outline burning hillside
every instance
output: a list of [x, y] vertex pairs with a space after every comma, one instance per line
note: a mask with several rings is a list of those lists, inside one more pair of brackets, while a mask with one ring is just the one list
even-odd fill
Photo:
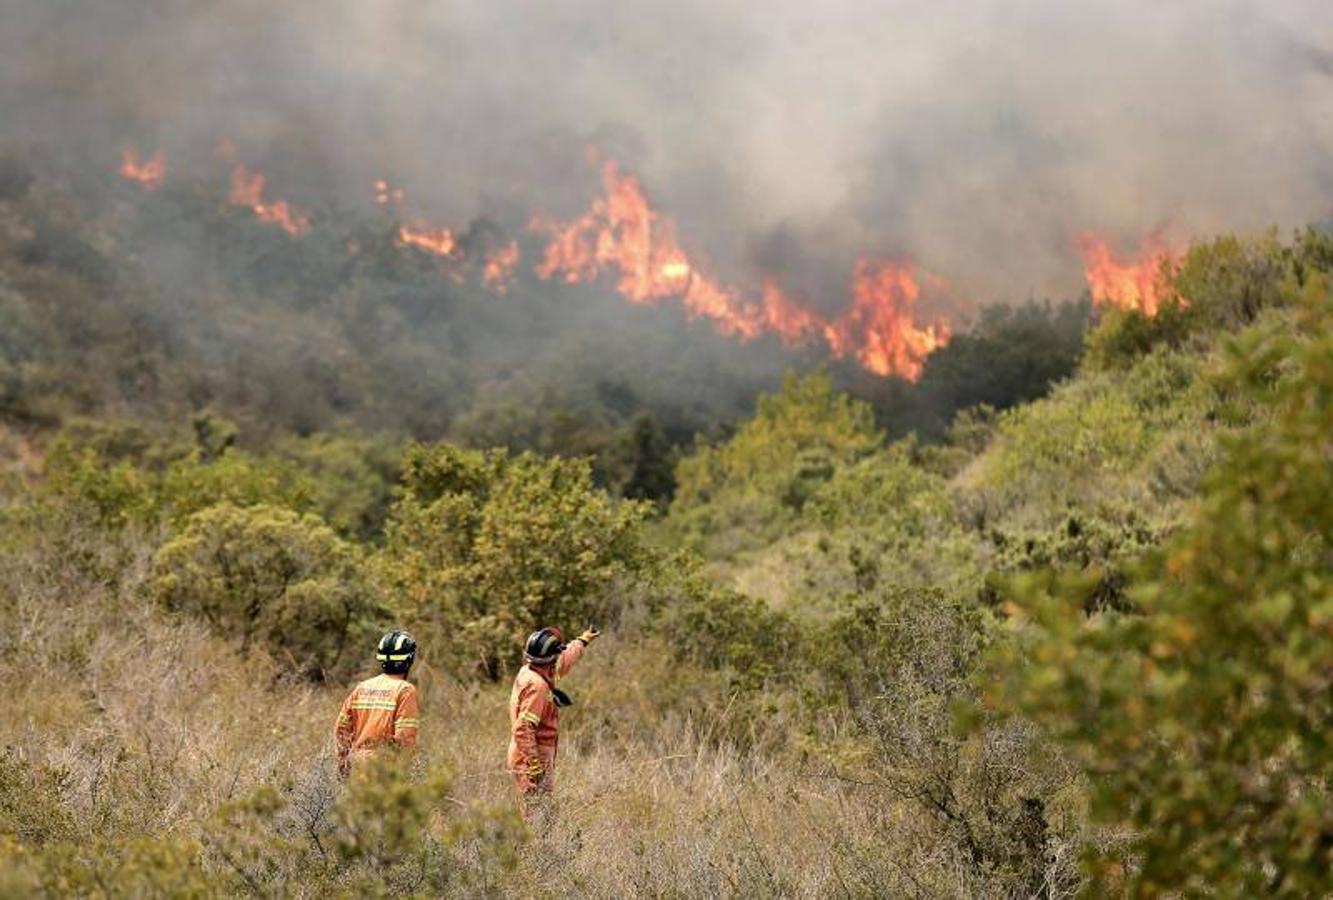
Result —
[[[581, 217], [563, 224], [536, 219], [532, 227], [550, 240], [536, 274], [574, 284], [605, 276], [613, 279], [617, 290], [633, 303], [656, 303], [667, 298], [679, 298], [689, 314], [711, 320], [720, 332], [746, 340], [771, 332], [790, 344], [820, 339], [836, 358], [853, 357], [874, 374], [917, 379], [926, 355], [949, 341], [948, 324], [917, 325], [913, 312], [922, 292], [910, 265], [875, 264], [860, 260], [851, 282], [852, 305], [844, 314], [831, 320], [789, 296], [776, 282], [768, 281], [757, 301], [725, 287], [704, 272], [679, 244], [675, 223], [651, 207], [637, 179], [622, 172], [614, 161], [605, 161], [602, 170], [604, 192]], [[930, 285], [944, 287], [942, 279], [928, 278]]]
[[[919, 379], [926, 356], [949, 341], [952, 328], [942, 319], [922, 324], [917, 308], [925, 288], [942, 294], [948, 285], [941, 277], [918, 273], [912, 263], [860, 260], [847, 284], [851, 301], [843, 313], [831, 318], [790, 294], [770, 278], [754, 296], [722, 284], [685, 250], [674, 221], [653, 207], [638, 180], [609, 159], [600, 166], [603, 191], [582, 215], [564, 223], [539, 214], [529, 219], [529, 232], [544, 244], [532, 272], [536, 278], [572, 285], [605, 281], [630, 303], [654, 305], [670, 300], [680, 301], [689, 316], [708, 320], [719, 333], [747, 342], [770, 333], [789, 345], [821, 342], [834, 358], [851, 358], [875, 375]], [[448, 276], [458, 281], [471, 274], [488, 290], [504, 294], [517, 276], [521, 257], [519, 240], [489, 237], [470, 246], [457, 230], [415, 218], [397, 224], [395, 243], [440, 259]], [[311, 215], [284, 201], [265, 198], [266, 177], [238, 162], [233, 162], [229, 202], [251, 210], [260, 221], [277, 226], [294, 237], [310, 229]], [[145, 164], [127, 149], [120, 173], [148, 189], [156, 188], [165, 177], [165, 158], [158, 152]], [[406, 205], [406, 191], [381, 178], [374, 183], [374, 202], [397, 217]], [[230, 144], [224, 144], [224, 157], [235, 157]]]
[[[540, 213], [528, 219], [527, 231], [540, 247], [536, 259], [526, 271], [536, 279], [570, 285], [605, 283], [633, 305], [680, 302], [688, 316], [706, 320], [721, 334], [747, 342], [770, 334], [789, 346], [821, 344], [833, 359], [852, 359], [872, 374], [919, 380], [927, 356], [949, 343], [954, 329], [946, 318], [923, 318], [921, 305], [950, 295], [947, 280], [919, 270], [910, 259], [859, 259], [846, 283], [849, 300], [841, 312], [831, 315], [794, 294], [775, 277], [767, 277], [751, 292], [724, 284], [691, 251], [687, 251], [674, 220], [653, 206], [639, 180], [610, 158], [600, 161], [601, 191], [581, 214], [562, 221]], [[491, 233], [475, 235], [406, 215], [406, 189], [379, 178], [373, 185], [374, 202], [396, 219], [395, 244], [439, 259], [442, 273], [457, 283], [469, 278], [489, 290], [503, 295], [519, 276], [522, 253], [519, 239]], [[1074, 242], [1083, 260], [1087, 286], [1095, 304], [1156, 315], [1163, 302], [1163, 276], [1181, 255], [1156, 233], [1144, 241], [1136, 258], [1119, 255], [1107, 239], [1085, 231]], [[225, 143], [224, 157], [232, 160], [230, 203], [251, 210], [258, 219], [297, 237], [311, 227], [311, 215], [284, 201], [266, 198], [266, 176], [234, 160], [235, 150]], [[119, 174], [151, 192], [165, 180], [166, 158], [160, 151], [145, 159], [133, 147], [124, 149]]]

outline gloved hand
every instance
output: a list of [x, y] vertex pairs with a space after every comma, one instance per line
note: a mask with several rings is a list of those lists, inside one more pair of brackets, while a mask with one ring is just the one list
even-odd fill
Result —
[[601, 632], [593, 627], [589, 627], [580, 635], [578, 639], [583, 641], [585, 644], [589, 644], [599, 636]]

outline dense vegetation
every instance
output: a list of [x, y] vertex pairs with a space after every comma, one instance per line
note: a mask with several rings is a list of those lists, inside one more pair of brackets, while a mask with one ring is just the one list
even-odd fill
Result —
[[[481, 315], [464, 290], [412, 282], [415, 262], [390, 245], [348, 281], [319, 281], [333, 238], [281, 249], [216, 210], [201, 224], [255, 256], [241, 284], [197, 267], [198, 292], [181, 292], [112, 219], [146, 216], [110, 199], [105, 218], [11, 165], [0, 174], [0, 459], [0, 710], [0, 896], [646, 895], [1063, 896], [1080, 891], [1308, 895], [1325, 889], [1333, 861], [1329, 678], [1333, 653], [1333, 241], [1319, 232], [1201, 242], [1167, 278], [1173, 299], [1157, 318], [1108, 312], [1083, 336], [1086, 308], [994, 311], [932, 361], [919, 387], [851, 395], [838, 372], [788, 376], [733, 428], [725, 404], [672, 420], [643, 385], [554, 382], [598, 397], [571, 420], [517, 388], [489, 406], [471, 358], [460, 358], [447, 386], [418, 357], [473, 346], [439, 336]], [[524, 632], [540, 622], [607, 630], [568, 684], [578, 703], [562, 719], [559, 817], [535, 834], [518, 821], [503, 765], [506, 694]], [[346, 790], [334, 787], [328, 737], [342, 691], [366, 666], [371, 636], [399, 624], [421, 637], [422, 749], [406, 766], [392, 759]], [[456, 314], [406, 323], [407, 308], [456, 301]], [[153, 200], [158, 217], [200, 201], [183, 194]], [[707, 433], [692, 446], [670, 428]]]
[[[48, 429], [79, 415], [181, 425], [205, 409], [236, 423], [242, 447], [262, 450], [293, 436], [367, 434], [398, 440], [435, 440], [593, 458], [596, 483], [625, 496], [661, 500], [671, 495], [674, 455], [701, 434], [717, 438], [747, 413], [757, 392], [776, 388], [786, 367], [811, 367], [813, 350], [783, 347], [771, 339], [741, 345], [671, 307], [630, 306], [608, 290], [554, 285], [522, 271], [505, 294], [484, 289], [473, 276], [459, 279], [439, 258], [396, 242], [397, 220], [330, 206], [308, 233], [293, 237], [222, 201], [227, 189], [217, 178], [174, 178], [153, 194], [117, 177], [109, 160], [99, 178], [35, 153], [0, 147], [0, 411], [9, 422]], [[841, 363], [833, 373], [839, 385], [872, 402], [880, 422], [898, 436], [911, 430], [936, 439], [957, 410], [983, 402], [999, 408], [1038, 397], [1075, 367], [1089, 307], [1071, 304], [990, 308], [969, 331], [932, 359], [919, 386], [879, 379]], [[495, 226], [479, 220], [459, 240], [466, 246], [494, 241]], [[526, 259], [539, 257], [540, 245], [524, 246]]]

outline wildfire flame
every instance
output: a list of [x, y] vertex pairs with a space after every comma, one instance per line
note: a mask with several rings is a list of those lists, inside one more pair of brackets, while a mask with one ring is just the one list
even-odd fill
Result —
[[437, 256], [446, 257], [453, 256], [458, 248], [458, 242], [451, 229], [446, 227], [432, 228], [421, 223], [401, 225], [398, 230], [397, 241], [404, 246], [411, 246]]
[[295, 236], [303, 233], [310, 228], [310, 217], [284, 201], [264, 201], [263, 196], [266, 178], [263, 174], [251, 171], [238, 162], [233, 169], [231, 179], [230, 204], [249, 208], [263, 222], [279, 226], [290, 235]]
[[[909, 264], [877, 263], [862, 260], [857, 263], [853, 278], [853, 307], [833, 325], [829, 343], [835, 354], [853, 353], [866, 369], [882, 376], [898, 374], [914, 382], [920, 378], [925, 358], [948, 343], [952, 334], [947, 322], [941, 320], [921, 328], [914, 323], [911, 313], [921, 294], [920, 282]], [[938, 286], [944, 286], [940, 279], [930, 278]]]
[[[615, 160], [606, 160], [600, 168], [604, 191], [583, 215], [564, 223], [534, 217], [529, 227], [549, 238], [535, 274], [569, 284], [586, 283], [605, 276], [613, 277], [616, 291], [633, 303], [652, 304], [676, 297], [692, 316], [707, 318], [720, 333], [748, 340], [770, 332], [789, 345], [815, 340], [823, 342], [836, 358], [852, 357], [873, 374], [919, 380], [926, 357], [949, 342], [952, 331], [944, 320], [921, 326], [913, 315], [924, 285], [934, 290], [947, 286], [940, 278], [917, 273], [911, 263], [858, 260], [851, 281], [851, 307], [833, 319], [797, 301], [772, 280], [764, 284], [757, 300], [725, 287], [701, 270], [678, 242], [675, 223], [652, 207], [636, 178], [621, 171]], [[449, 227], [433, 227], [420, 220], [397, 226], [396, 243], [447, 259], [446, 273], [457, 282], [472, 273], [488, 289], [503, 294], [512, 285], [521, 254], [517, 240], [501, 243], [489, 232], [459, 236]], [[310, 216], [283, 201], [264, 200], [265, 177], [235, 160], [235, 147], [224, 141], [218, 153], [232, 164], [230, 203], [248, 208], [260, 219], [296, 236], [310, 229]], [[1157, 300], [1153, 280], [1143, 282], [1135, 267], [1116, 263], [1104, 244], [1086, 237], [1082, 244], [1089, 262], [1089, 283], [1096, 297], [1122, 297], [1094, 280], [1092, 262], [1137, 286], [1132, 298], [1155, 311]], [[134, 148], [126, 148], [120, 173], [154, 190], [162, 181], [166, 164], [160, 153], [143, 163]], [[406, 201], [405, 191], [382, 178], [374, 183], [375, 202], [382, 207], [401, 207]], [[359, 241], [348, 242], [348, 252], [360, 252]]]
[[[919, 379], [925, 357], [948, 342], [951, 332], [943, 321], [922, 328], [913, 321], [912, 311], [922, 291], [911, 265], [860, 261], [852, 279], [852, 305], [844, 314], [832, 320], [799, 304], [773, 282], [765, 283], [758, 303], [725, 288], [701, 272], [677, 242], [675, 224], [652, 208], [635, 177], [623, 173], [613, 160], [602, 163], [603, 193], [582, 216], [564, 224], [534, 218], [531, 228], [548, 236], [548, 244], [536, 271], [541, 278], [555, 278], [569, 284], [586, 283], [604, 275], [614, 276], [616, 290], [632, 302], [651, 304], [677, 296], [691, 314], [711, 320], [720, 332], [747, 340], [771, 331], [789, 345], [818, 338], [838, 357], [853, 356], [867, 369], [879, 375]], [[931, 278], [932, 288], [944, 282]]]
[[1093, 233], [1086, 232], [1078, 236], [1076, 243], [1084, 261], [1086, 279], [1094, 302], [1100, 306], [1112, 306], [1125, 310], [1137, 311], [1151, 318], [1157, 314], [1164, 298], [1163, 273], [1179, 261], [1181, 254], [1155, 234], [1143, 242], [1137, 259], [1127, 260], [1118, 257], [1107, 240]]
[[550, 237], [537, 271], [539, 278], [557, 278], [567, 284], [586, 283], [608, 273], [616, 277], [616, 290], [633, 303], [653, 304], [669, 297], [679, 297], [692, 314], [710, 319], [722, 333], [751, 339], [763, 332], [760, 310], [750, 307], [697, 270], [677, 241], [674, 223], [658, 214], [650, 205], [636, 178], [621, 172], [617, 162], [608, 159], [602, 166], [603, 195], [597, 198], [587, 212], [571, 222], [562, 224], [539, 218], [532, 221], [532, 229]]
[[405, 189], [393, 186], [385, 179], [376, 179], [374, 184], [375, 202], [382, 207], [399, 206], [403, 205], [405, 201]]
[[482, 281], [485, 286], [498, 293], [505, 294], [513, 281], [520, 255], [519, 247], [516, 241], [512, 240], [503, 246], [491, 252], [486, 258], [482, 273]]
[[166, 163], [164, 154], [160, 151], [155, 152], [150, 159], [141, 162], [137, 148], [127, 146], [122, 149], [122, 163], [118, 170], [120, 175], [139, 184], [144, 190], [152, 191], [161, 186], [165, 179]]

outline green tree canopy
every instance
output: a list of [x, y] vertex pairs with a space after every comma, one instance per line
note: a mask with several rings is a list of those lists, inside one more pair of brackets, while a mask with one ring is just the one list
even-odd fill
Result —
[[648, 506], [633, 501], [617, 501], [594, 487], [588, 460], [545, 459], [529, 453], [512, 456], [504, 450], [477, 451], [442, 445], [410, 447], [404, 463], [403, 486], [393, 511], [378, 571], [386, 587], [449, 655], [452, 669], [475, 668], [493, 678], [527, 632], [546, 623], [568, 625], [579, 619], [614, 611], [607, 593], [620, 578], [646, 573], [650, 567], [650, 556], [640, 542], [639, 527]]

